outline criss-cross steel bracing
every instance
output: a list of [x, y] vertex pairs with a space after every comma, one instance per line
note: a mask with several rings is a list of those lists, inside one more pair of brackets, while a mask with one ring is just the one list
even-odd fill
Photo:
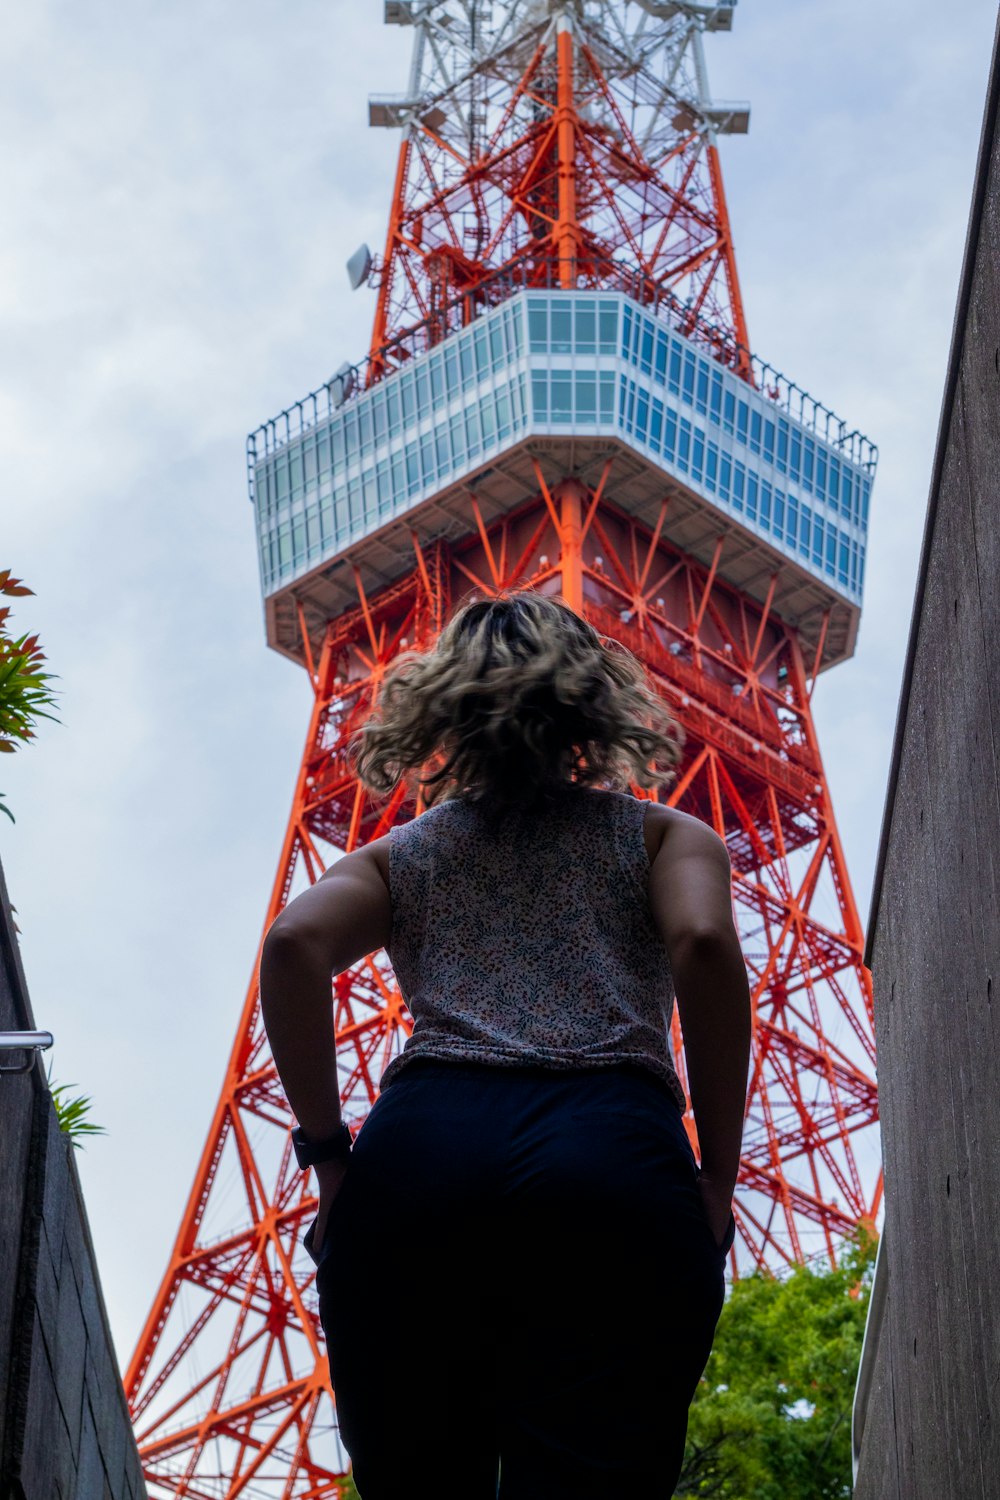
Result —
[[748, 110], [744, 104], [717, 104], [709, 98], [703, 50], [704, 29], [729, 29], [732, 6], [603, 0], [575, 3], [392, 4], [386, 14], [416, 30], [409, 94], [372, 98], [371, 123], [403, 128], [395, 193], [383, 257], [371, 270], [380, 292], [371, 348], [371, 379], [440, 340], [510, 294], [513, 287], [622, 287], [646, 303], [676, 297], [688, 331], [734, 363], [745, 360], [748, 340], [716, 143], [718, 133], [747, 130]]
[[[852, 654], [859, 621], [874, 447], [749, 352], [715, 142], [717, 131], [745, 127], [746, 107], [710, 102], [702, 53], [705, 30], [729, 30], [733, 8], [668, 0], [388, 4], [386, 19], [414, 26], [414, 64], [406, 96], [372, 101], [372, 121], [403, 129], [386, 251], [364, 270], [379, 295], [370, 357], [254, 433], [248, 447], [269, 642], [306, 671], [314, 699], [282, 852], [262, 927], [335, 859], [423, 810], [402, 791], [378, 805], [350, 773], [344, 746], [376, 702], [383, 673], [401, 649], [428, 647], [466, 596], [526, 585], [561, 595], [603, 635], [628, 646], [683, 724], [688, 735], [676, 783], [653, 794], [709, 822], [728, 843], [734, 871], [734, 906], [754, 997], [753, 1051], [731, 1273], [837, 1257], [844, 1233], [876, 1219], [881, 1200], [871, 988], [859, 922], [810, 708], [817, 676]], [[125, 1381], [151, 1496], [345, 1498], [351, 1494], [316, 1303], [314, 1270], [300, 1243], [316, 1204], [289, 1148], [290, 1115], [261, 1028], [255, 964], [189, 1201]], [[357, 1128], [412, 1024], [386, 953], [375, 953], [334, 979], [333, 992], [344, 1117]], [[682, 1034], [675, 1018], [671, 1047], [684, 1081]], [[384, 1298], [408, 1294], [404, 1262]]]

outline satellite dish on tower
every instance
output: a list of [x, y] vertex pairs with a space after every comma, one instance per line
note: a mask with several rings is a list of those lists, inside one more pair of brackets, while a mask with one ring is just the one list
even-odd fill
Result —
[[329, 387], [332, 403], [335, 408], [339, 408], [350, 396], [355, 388], [356, 376], [354, 367], [349, 363], [344, 363], [331, 378], [329, 382]]
[[346, 267], [352, 289], [357, 289], [367, 281], [372, 267], [372, 257], [368, 245], [363, 243], [349, 259]]

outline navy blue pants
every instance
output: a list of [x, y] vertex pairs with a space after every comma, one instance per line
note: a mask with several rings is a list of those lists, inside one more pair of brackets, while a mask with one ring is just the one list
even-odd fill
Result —
[[419, 1061], [412, 1063], [379, 1097], [360, 1132], [316, 1259], [321, 1321], [327, 1338], [341, 1431], [362, 1500], [410, 1500], [424, 1487], [439, 1500], [668, 1500], [682, 1464], [689, 1404], [707, 1361], [724, 1298], [724, 1265], [736, 1224], [717, 1247], [697, 1189], [697, 1168], [676, 1103], [652, 1074], [626, 1067], [567, 1072]]

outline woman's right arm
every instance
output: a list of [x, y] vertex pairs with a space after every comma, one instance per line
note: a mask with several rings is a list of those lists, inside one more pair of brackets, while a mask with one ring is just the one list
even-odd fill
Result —
[[730, 857], [724, 841], [705, 823], [676, 809], [662, 809], [664, 837], [650, 870], [649, 891], [652, 914], [668, 951], [682, 1031], [690, 1097], [697, 1129], [702, 1171], [728, 1210], [739, 1169], [751, 1042], [751, 1004], [748, 977], [733, 916]]

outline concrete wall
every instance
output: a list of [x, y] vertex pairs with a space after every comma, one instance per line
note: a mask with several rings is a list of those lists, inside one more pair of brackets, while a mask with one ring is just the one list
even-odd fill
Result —
[[[58, 1126], [40, 1060], [30, 1073], [0, 1076], [0, 1484], [0, 1500], [145, 1500], [146, 1493], [103, 1302], [72, 1146]], [[34, 1029], [3, 877], [0, 870], [0, 1030]]]
[[[881, 1327], [869, 1329], [870, 1395], [865, 1408], [855, 1491], [860, 1500], [995, 1500], [1000, 1494], [1000, 878], [1000, 214], [999, 73], [995, 51], [926, 524], [870, 918], [866, 959], [873, 972], [886, 1204], [884, 1244], [886, 1295]], [[920, 311], [913, 308], [914, 338], [920, 338]]]

